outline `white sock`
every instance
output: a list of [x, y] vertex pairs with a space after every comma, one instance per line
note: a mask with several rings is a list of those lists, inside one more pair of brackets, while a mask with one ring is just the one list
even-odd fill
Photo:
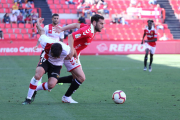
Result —
[[48, 87], [48, 83], [46, 82], [43, 83], [37, 86], [36, 91], [43, 90], [49, 90]]
[[34, 92], [36, 89], [38, 82], [38, 80], [37, 80], [33, 77], [30, 82], [29, 89], [27, 97], [28, 99], [32, 99], [31, 98], [34, 93]]

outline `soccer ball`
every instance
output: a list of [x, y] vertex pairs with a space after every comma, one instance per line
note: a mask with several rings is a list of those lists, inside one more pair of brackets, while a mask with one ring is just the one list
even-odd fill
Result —
[[123, 104], [126, 100], [126, 94], [121, 90], [116, 90], [113, 94], [112, 96], [112, 100], [117, 104]]

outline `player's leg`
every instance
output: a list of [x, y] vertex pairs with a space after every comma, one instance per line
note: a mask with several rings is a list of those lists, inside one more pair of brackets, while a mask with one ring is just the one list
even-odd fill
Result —
[[36, 70], [35, 76], [31, 79], [28, 92], [26, 100], [21, 104], [25, 104], [23, 105], [28, 104], [32, 104], [30, 103], [34, 101], [34, 99], [32, 99], [32, 97], [37, 87], [39, 81], [45, 72], [44, 68], [42, 67], [37, 67]]
[[72, 75], [76, 78], [74, 79], [73, 79], [70, 86], [63, 97], [62, 98], [62, 102], [67, 103], [79, 103], [75, 101], [71, 98], [71, 96], [73, 93], [74, 92], [78, 89], [81, 84], [85, 81], [85, 75], [83, 71], [81, 66], [79, 67], [78, 67], [75, 69], [71, 71]]
[[73, 79], [73, 76], [71, 75], [67, 76], [58, 78], [58, 82], [56, 83], [71, 83]]
[[149, 50], [150, 49], [146, 48], [145, 51], [144, 64], [144, 71], [148, 70], [147, 69], [147, 63]]
[[156, 47], [151, 47], [150, 52], [150, 58], [149, 71], [150, 73], [152, 70], [152, 66], [153, 58], [154, 52], [155, 54]]
[[50, 67], [49, 66], [48, 73], [48, 82], [45, 82], [39, 85], [38, 86], [36, 89], [36, 91], [43, 90], [51, 90], [53, 87], [54, 89], [54, 87], [57, 83], [59, 76], [61, 68], [61, 66], [55, 66], [50, 63], [48, 63]]

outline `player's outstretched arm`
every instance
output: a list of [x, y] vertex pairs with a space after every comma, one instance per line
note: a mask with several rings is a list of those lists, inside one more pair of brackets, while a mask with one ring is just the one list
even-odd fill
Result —
[[141, 44], [143, 44], [144, 38], [146, 35], [146, 33], [144, 32]]
[[36, 26], [38, 30], [38, 32], [40, 35], [45, 34], [45, 30], [41, 27], [41, 25], [44, 20], [44, 18], [39, 18], [38, 17]]
[[79, 29], [80, 27], [80, 23], [73, 23], [68, 25], [64, 27], [62, 27], [56, 26], [55, 29], [56, 34], [57, 33], [61, 33], [63, 31], [77, 28]]

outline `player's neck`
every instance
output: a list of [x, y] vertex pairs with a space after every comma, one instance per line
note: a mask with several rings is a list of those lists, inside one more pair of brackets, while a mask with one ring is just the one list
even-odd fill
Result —
[[59, 25], [57, 24], [52, 23], [53, 26]]
[[153, 27], [148, 27], [149, 30], [153, 29], [151, 28]]

